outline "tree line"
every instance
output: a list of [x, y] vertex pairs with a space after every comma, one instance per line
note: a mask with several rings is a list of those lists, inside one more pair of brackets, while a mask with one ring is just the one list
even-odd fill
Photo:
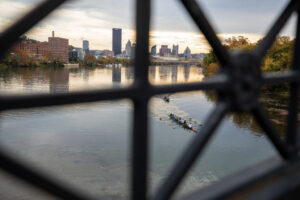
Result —
[[[290, 69], [292, 64], [293, 51], [295, 40], [287, 36], [278, 36], [272, 46], [267, 52], [261, 64], [261, 70], [264, 72], [273, 72], [286, 71]], [[252, 51], [257, 45], [259, 45], [262, 40], [262, 38], [255, 43], [251, 43], [248, 38], [241, 36], [233, 37], [225, 39], [224, 46], [231, 51], [236, 50]], [[219, 70], [219, 64], [218, 60], [215, 55], [215, 54], [212, 50], [203, 58], [202, 65], [204, 66], [203, 73], [206, 76], [211, 76], [216, 74]], [[263, 90], [266, 92], [278, 92], [282, 94], [288, 93], [289, 89], [289, 84], [279, 84], [277, 85], [272, 85], [264, 86]]]
[[[293, 49], [294, 44], [294, 40], [287, 36], [281, 36], [277, 37], [272, 46], [268, 51], [261, 65], [261, 70], [265, 72], [272, 71], [270, 72], [285, 71], [290, 69], [292, 61]], [[224, 45], [227, 49], [232, 50], [238, 50], [251, 51], [263, 40], [261, 39], [255, 43], [251, 43], [248, 38], [241, 36], [233, 37], [225, 39]], [[212, 50], [203, 58], [204, 72], [205, 75], [210, 76], [216, 74], [219, 69], [219, 64], [214, 52]]]

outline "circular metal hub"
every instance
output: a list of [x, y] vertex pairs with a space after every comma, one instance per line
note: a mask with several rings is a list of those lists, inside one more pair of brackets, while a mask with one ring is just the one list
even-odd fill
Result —
[[232, 83], [232, 88], [228, 88], [231, 92], [228, 94], [234, 105], [233, 106], [235, 110], [245, 112], [249, 111], [256, 105], [259, 95], [262, 83], [262, 79], [260, 67], [253, 55], [247, 52], [239, 52], [234, 55], [233, 62], [234, 60], [233, 67], [229, 69], [230, 76]]

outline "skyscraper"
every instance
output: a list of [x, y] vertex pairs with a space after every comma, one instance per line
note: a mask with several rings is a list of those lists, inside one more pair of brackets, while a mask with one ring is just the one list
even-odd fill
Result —
[[177, 56], [178, 56], [178, 53], [179, 45], [173, 45], [172, 51], [172, 55]]
[[84, 54], [89, 54], [89, 41], [85, 40], [83, 40], [83, 51], [86, 53]]
[[185, 52], [184, 50], [184, 55], [185, 59], [189, 59], [193, 56], [191, 56], [191, 51], [189, 47], [186, 47]]
[[121, 54], [122, 40], [122, 29], [118, 28], [113, 28], [112, 31], [112, 49], [114, 53], [115, 56], [119, 54]]
[[168, 53], [168, 45], [161, 45], [160, 52], [160, 56], [166, 56]]
[[125, 55], [128, 57], [132, 56], [131, 55], [131, 43], [129, 39], [125, 47], [125, 53], [126, 51]]
[[155, 45], [151, 47], [151, 55], [154, 56], [156, 55], [156, 50], [157, 52], [156, 47], [156, 45]]

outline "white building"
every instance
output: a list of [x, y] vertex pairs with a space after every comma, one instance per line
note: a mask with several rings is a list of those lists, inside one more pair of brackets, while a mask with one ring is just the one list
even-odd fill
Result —
[[125, 55], [128, 57], [132, 56], [131, 55], [131, 42], [129, 39], [125, 47]]
[[189, 47], [187, 47], [184, 52], [184, 57], [185, 59], [189, 59], [192, 58], [191, 53], [191, 51]]

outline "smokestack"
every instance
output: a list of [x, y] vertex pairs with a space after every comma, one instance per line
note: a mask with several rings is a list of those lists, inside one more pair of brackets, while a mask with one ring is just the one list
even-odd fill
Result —
[[54, 31], [52, 31], [52, 37], [54, 37]]

